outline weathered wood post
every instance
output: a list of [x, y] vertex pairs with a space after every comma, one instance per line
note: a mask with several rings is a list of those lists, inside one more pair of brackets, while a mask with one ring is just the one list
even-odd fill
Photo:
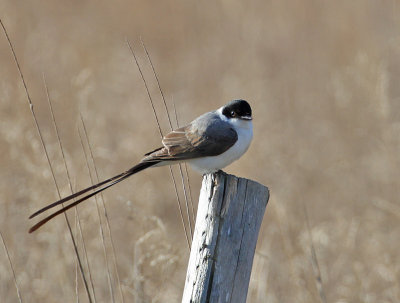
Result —
[[204, 175], [200, 195], [193, 241], [190, 256], [182, 303], [211, 303], [218, 302], [241, 303], [246, 302], [247, 293], [258, 234], [269, 196], [268, 188], [253, 181], [233, 176], [220, 171], [214, 174]]

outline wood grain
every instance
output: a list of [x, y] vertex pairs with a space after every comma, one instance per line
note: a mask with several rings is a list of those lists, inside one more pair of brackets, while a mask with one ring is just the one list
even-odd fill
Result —
[[246, 301], [248, 287], [258, 234], [269, 196], [268, 188], [256, 182], [219, 172], [214, 174], [209, 174], [204, 176], [199, 200], [199, 204], [193, 241], [182, 302], [186, 303], [193, 302], [219, 302], [242, 303]]

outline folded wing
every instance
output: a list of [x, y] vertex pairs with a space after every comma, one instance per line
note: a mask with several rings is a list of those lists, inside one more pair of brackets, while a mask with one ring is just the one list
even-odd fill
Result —
[[[214, 117], [203, 117], [203, 115], [187, 126], [177, 129], [167, 134], [162, 141], [164, 147], [157, 149], [150, 153], [146, 154], [142, 161], [143, 162], [158, 160], [177, 161], [182, 161], [201, 157], [216, 156], [224, 152], [234, 145], [237, 140], [237, 133], [229, 124]], [[210, 115], [213, 113], [209, 113], [205, 115]]]

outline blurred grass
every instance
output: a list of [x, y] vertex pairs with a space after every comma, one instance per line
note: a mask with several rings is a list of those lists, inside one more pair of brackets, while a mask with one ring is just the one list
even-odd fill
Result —
[[[73, 182], [80, 189], [90, 184], [76, 128], [79, 110], [83, 112], [101, 179], [130, 167], [147, 151], [158, 146], [159, 136], [139, 73], [124, 42], [126, 36], [138, 45], [140, 35], [150, 52], [168, 103], [176, 102], [180, 125], [235, 98], [250, 100], [254, 112], [255, 138], [247, 154], [226, 171], [256, 180], [270, 187], [271, 197], [259, 239], [249, 293], [248, 302], [320, 302], [312, 268], [308, 233], [302, 203], [306, 205], [327, 302], [399, 302], [400, 296], [399, 158], [400, 102], [400, 3], [396, 1], [237, 1], [219, 1], [213, 4], [142, 1], [133, 2], [119, 1], [76, 2], [28, 1], [19, 3], [3, 0], [0, 4], [0, 15], [14, 45], [63, 194], [68, 194], [68, 185], [46, 101], [41, 72], [46, 74], [53, 105]], [[23, 302], [53, 302], [55, 297], [69, 302], [75, 299], [75, 260], [64, 219], [56, 219], [34, 235], [28, 235], [28, 214], [57, 197], [25, 97], [24, 91], [5, 37], [1, 34], [0, 43], [0, 181], [0, 228], [12, 260]], [[144, 172], [105, 193], [108, 215], [112, 229], [122, 287], [127, 302], [175, 302], [180, 300], [184, 283], [188, 254], [168, 170], [161, 168]], [[97, 296], [108, 302], [109, 295], [95, 205], [92, 200], [79, 208]], [[6, 255], [0, 252], [0, 293], [7, 303], [18, 300]], [[148, 82], [159, 113], [164, 111], [155, 80]], [[144, 51], [136, 47], [147, 79], [153, 79]], [[191, 173], [194, 198], [199, 191], [200, 177]], [[163, 116], [162, 125], [168, 130], [167, 118]], [[79, 296], [85, 299], [81, 284]]]

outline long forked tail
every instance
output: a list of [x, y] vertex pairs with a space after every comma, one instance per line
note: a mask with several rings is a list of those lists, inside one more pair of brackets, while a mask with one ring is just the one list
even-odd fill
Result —
[[49, 209], [75, 198], [76, 198], [92, 190], [96, 190], [95, 191], [80, 198], [76, 201], [66, 206], [43, 219], [29, 229], [29, 233], [33, 232], [50, 220], [60, 214], [75, 206], [108, 188], [145, 169], [154, 165], [160, 161], [155, 161], [153, 162], [141, 162], [130, 169], [124, 172], [106, 180], [75, 193], [57, 201], [48, 205], [32, 214], [29, 219], [33, 218]]

